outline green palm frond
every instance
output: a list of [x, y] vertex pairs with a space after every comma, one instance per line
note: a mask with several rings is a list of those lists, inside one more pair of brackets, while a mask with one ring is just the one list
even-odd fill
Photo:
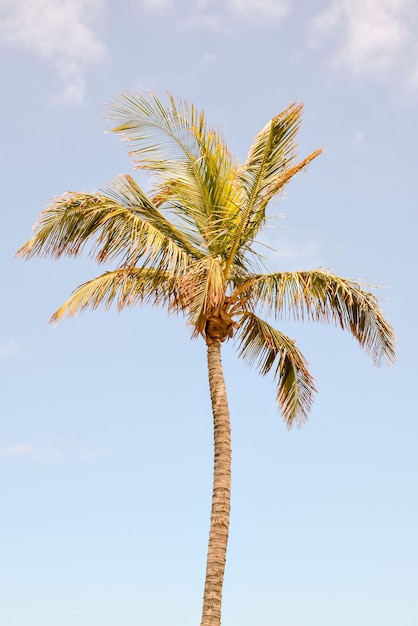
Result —
[[118, 312], [124, 308], [142, 304], [160, 305], [169, 308], [175, 309], [176, 277], [168, 272], [157, 271], [152, 268], [126, 268], [108, 272], [83, 284], [76, 289], [69, 298], [52, 316], [50, 321], [54, 323], [65, 317], [71, 317], [88, 309], [95, 309], [102, 305], [106, 308], [110, 308], [115, 302]]
[[245, 163], [237, 172], [237, 185], [242, 191], [244, 197], [240, 207], [240, 215], [228, 261], [228, 266], [232, 261], [235, 253], [248, 242], [251, 244], [259, 229], [265, 223], [265, 210], [268, 203], [284, 186], [295, 174], [304, 168], [317, 156], [321, 153], [321, 149], [316, 150], [296, 165], [293, 164], [297, 154], [295, 139], [301, 122], [302, 105], [294, 103], [279, 115], [274, 118], [260, 131], [251, 147]]
[[156, 208], [130, 177], [119, 177], [110, 182], [105, 193], [89, 194], [85, 193], [67, 193], [56, 199], [41, 214], [39, 221], [34, 227], [35, 233], [31, 239], [17, 251], [17, 255], [26, 258], [30, 258], [36, 255], [50, 256], [57, 258], [63, 255], [76, 256], [90, 243], [90, 254], [100, 262], [117, 259], [123, 264], [128, 265], [152, 263], [167, 269], [186, 268], [191, 258], [199, 258], [201, 253], [191, 240], [164, 218]]
[[223, 254], [230, 247], [232, 224], [238, 222], [240, 215], [241, 205], [244, 198], [242, 191], [237, 184], [236, 178], [238, 167], [220, 134], [212, 129], [207, 129], [202, 116], [199, 126], [194, 128], [194, 133], [200, 149], [200, 155], [199, 164], [205, 184], [209, 191], [212, 210], [211, 215], [211, 240], [210, 250], [212, 255]]
[[312, 404], [315, 391], [314, 381], [307, 368], [307, 364], [303, 356], [296, 346], [294, 341], [252, 313], [244, 313], [236, 335], [236, 341], [239, 350], [239, 354], [250, 366], [255, 365], [261, 375], [267, 374], [275, 364], [274, 375], [278, 382], [277, 400], [285, 422], [289, 429], [294, 423], [301, 425], [306, 421]]
[[[363, 285], [357, 281], [342, 278], [323, 270], [289, 272], [261, 275], [248, 282], [248, 288], [254, 301], [280, 319], [291, 317], [299, 321], [310, 320], [320, 322], [332, 322], [351, 333], [359, 343], [372, 357], [375, 363], [379, 364], [384, 357], [389, 364], [395, 360], [395, 339], [393, 329], [385, 319], [375, 295], [365, 290]], [[241, 288], [245, 292], [245, 286]]]

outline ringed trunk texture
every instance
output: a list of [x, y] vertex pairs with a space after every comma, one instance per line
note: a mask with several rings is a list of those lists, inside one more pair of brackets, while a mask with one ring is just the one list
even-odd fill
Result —
[[225, 385], [222, 368], [220, 341], [213, 341], [207, 347], [209, 383], [214, 423], [214, 472], [212, 502], [207, 561], [201, 626], [220, 626], [221, 618], [222, 594], [228, 539], [230, 512], [231, 471], [231, 438], [229, 412]]

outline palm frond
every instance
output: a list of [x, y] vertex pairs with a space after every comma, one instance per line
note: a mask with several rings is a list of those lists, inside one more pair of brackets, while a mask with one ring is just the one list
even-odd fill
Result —
[[242, 247], [251, 249], [253, 242], [261, 227], [265, 226], [266, 218], [266, 209], [267, 205], [276, 194], [280, 193], [287, 183], [299, 172], [306, 169], [310, 162], [322, 153], [323, 149], [317, 149], [310, 154], [294, 166], [288, 167], [283, 171], [281, 175], [277, 177], [265, 191], [264, 195], [260, 195], [258, 199], [259, 205], [256, 207], [242, 232], [241, 238], [237, 249], [241, 249]]
[[[248, 289], [254, 301], [280, 319], [291, 317], [301, 321], [305, 319], [320, 322], [331, 322], [350, 332], [372, 358], [376, 365], [384, 358], [389, 364], [395, 360], [395, 342], [394, 331], [385, 318], [375, 295], [364, 288], [360, 282], [342, 278], [323, 270], [313, 271], [288, 272], [260, 275], [248, 282]], [[245, 292], [246, 286], [240, 288]]]
[[166, 272], [157, 271], [152, 268], [127, 268], [108, 272], [83, 284], [76, 289], [69, 298], [52, 316], [50, 322], [55, 323], [65, 317], [71, 317], [88, 309], [95, 309], [102, 305], [107, 309], [115, 302], [118, 310], [144, 303], [175, 308], [174, 301], [176, 290], [176, 276]]
[[212, 241], [211, 230], [218, 220], [217, 207], [224, 206], [229, 193], [231, 175], [234, 165], [230, 154], [221, 136], [211, 129], [207, 128], [203, 113], [196, 110], [194, 106], [181, 101], [177, 101], [170, 95], [166, 107], [154, 93], [143, 94], [134, 93], [122, 95], [108, 107], [110, 121], [118, 123], [112, 130], [134, 146], [130, 153], [135, 167], [151, 171], [157, 175], [159, 181], [156, 187], [156, 195], [165, 200], [177, 200], [172, 205], [183, 219], [191, 220], [208, 244]]
[[241, 205], [244, 199], [242, 191], [236, 183], [236, 174], [239, 166], [234, 161], [221, 135], [213, 129], [208, 129], [202, 117], [199, 126], [192, 128], [200, 149], [200, 155], [199, 164], [205, 184], [209, 192], [211, 204], [210, 237], [210, 250], [212, 255], [223, 254], [230, 246], [232, 224], [239, 220]]
[[289, 429], [294, 423], [301, 425], [306, 421], [312, 404], [315, 391], [314, 381], [307, 368], [307, 364], [303, 356], [296, 346], [294, 341], [252, 313], [243, 313], [236, 336], [239, 354], [250, 366], [256, 365], [260, 374], [264, 376], [276, 365], [274, 375], [278, 382], [277, 400], [285, 422]]
[[260, 228], [264, 224], [266, 206], [273, 196], [277, 194], [294, 175], [305, 167], [317, 156], [321, 153], [321, 149], [316, 150], [296, 165], [292, 165], [297, 154], [295, 138], [300, 126], [303, 105], [293, 103], [290, 107], [274, 118], [260, 131], [251, 147], [245, 163], [237, 172], [237, 186], [242, 190], [244, 197], [241, 207], [240, 216], [229, 258], [228, 263], [232, 263], [233, 255], [247, 242], [251, 243]]
[[[149, 231], [148, 235], [151, 239], [154, 232], [157, 239], [159, 232], [166, 240], [166, 246], [170, 248], [170, 242], [183, 251], [192, 259], [201, 258], [204, 254], [204, 242], [202, 238], [183, 228], [175, 226], [173, 222], [166, 218], [163, 213], [153, 201], [142, 190], [131, 176], [125, 175], [114, 178], [103, 190], [106, 195], [128, 210], [133, 212], [134, 216], [142, 220], [142, 228], [146, 227]], [[155, 244], [150, 240], [148, 244], [148, 249], [154, 247], [157, 251], [160, 246]], [[115, 228], [116, 232], [122, 226], [118, 224]]]
[[211, 202], [199, 166], [200, 150], [192, 129], [198, 124], [199, 114], [193, 106], [189, 107], [186, 103], [177, 102], [171, 96], [167, 107], [154, 93], [125, 93], [108, 105], [108, 120], [116, 125], [112, 128], [112, 132], [119, 134], [124, 141], [128, 141], [133, 146], [129, 153], [133, 160], [134, 167], [150, 171], [158, 176], [157, 194], [169, 196], [173, 185], [179, 189], [183, 187], [187, 189], [194, 215], [195, 224], [202, 227], [211, 215]]
[[51, 256], [57, 259], [63, 255], [76, 256], [89, 244], [89, 252], [99, 263], [118, 258], [122, 265], [134, 265], [140, 261], [144, 264], [151, 263], [169, 269], [179, 268], [184, 269], [191, 259], [199, 258], [202, 254], [197, 247], [198, 243], [188, 238], [168, 221], [163, 216], [129, 176], [117, 178], [110, 182], [105, 193], [88, 194], [71, 192], [54, 199], [50, 206], [41, 213], [40, 218], [34, 228], [35, 233], [31, 239], [18, 250], [17, 255], [26, 258], [30, 258], [36, 255]]

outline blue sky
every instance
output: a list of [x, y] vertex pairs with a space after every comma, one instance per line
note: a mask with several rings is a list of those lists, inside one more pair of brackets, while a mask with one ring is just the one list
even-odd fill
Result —
[[309, 361], [319, 391], [309, 423], [288, 433], [276, 411], [274, 381], [260, 378], [236, 359], [232, 343], [224, 346], [225, 373], [231, 408], [233, 444], [233, 493], [230, 544], [225, 582], [223, 624], [285, 626], [416, 626], [417, 620], [417, 411], [413, 397], [417, 355], [415, 275], [417, 264], [418, 5], [412, 0], [318, 0], [298, 3], [282, 0], [141, 0], [116, 3], [104, 0], [0, 0], [2, 167], [2, 219], [0, 257], [3, 292], [0, 331], [0, 492], [2, 497], [0, 564], [0, 623], [10, 626], [109, 626], [113, 625], [188, 626], [199, 624], [208, 531], [212, 465], [212, 427], [203, 341], [192, 341], [181, 320], [147, 308], [117, 312], [97, 310], [51, 328], [46, 321], [74, 287], [101, 272], [90, 259], [20, 261], [12, 255], [30, 236], [30, 228], [51, 197], [69, 190], [94, 191], [117, 173], [131, 172], [124, 144], [105, 132], [104, 104], [121, 91], [151, 89], [161, 93], [170, 91], [204, 109], [211, 124], [222, 129], [231, 150], [243, 160], [254, 136], [268, 120], [295, 100], [306, 103], [299, 143], [301, 157], [323, 145], [325, 152], [288, 186], [284, 199], [271, 206], [271, 214], [283, 216], [264, 235], [273, 269], [331, 268], [341, 275], [386, 287], [377, 291], [398, 338], [398, 363], [377, 370], [350, 338], [334, 327], [288, 324], [282, 328], [295, 339]]

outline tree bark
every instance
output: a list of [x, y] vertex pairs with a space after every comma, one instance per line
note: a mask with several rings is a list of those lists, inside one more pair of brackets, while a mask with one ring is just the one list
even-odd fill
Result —
[[231, 471], [231, 444], [230, 421], [227, 397], [222, 367], [220, 341], [215, 341], [208, 344], [207, 349], [209, 384], [214, 424], [214, 470], [212, 504], [204, 593], [201, 626], [220, 626], [221, 618], [222, 592], [228, 539], [230, 512]]

